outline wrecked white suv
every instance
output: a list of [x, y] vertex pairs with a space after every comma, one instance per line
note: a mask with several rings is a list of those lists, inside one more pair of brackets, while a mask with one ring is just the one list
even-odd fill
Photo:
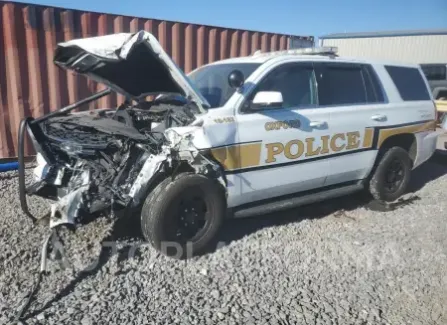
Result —
[[[333, 49], [313, 49], [272, 53], [256, 53], [249, 57], [229, 59], [201, 67], [187, 76], [179, 69], [151, 34], [142, 31], [134, 34], [118, 34], [70, 41], [58, 45], [53, 62], [60, 67], [74, 71], [106, 85], [108, 89], [72, 105], [36, 119], [27, 118], [22, 121], [19, 139], [20, 151], [20, 194], [23, 211], [33, 218], [28, 209], [26, 195], [36, 195], [50, 199], [50, 226], [74, 225], [97, 212], [122, 210], [141, 214], [141, 228], [146, 239], [157, 249], [168, 255], [182, 256], [199, 253], [215, 238], [225, 216], [241, 217], [274, 211], [351, 193], [367, 187], [376, 199], [392, 201], [404, 193], [409, 182], [411, 170], [427, 160], [435, 150], [436, 140], [435, 124], [436, 110], [425, 79], [418, 66], [374, 63], [338, 58]], [[112, 92], [123, 94], [127, 100], [115, 108], [73, 113], [73, 109]], [[35, 182], [26, 188], [24, 168], [24, 136], [27, 132], [36, 150], [38, 165], [35, 169]]]

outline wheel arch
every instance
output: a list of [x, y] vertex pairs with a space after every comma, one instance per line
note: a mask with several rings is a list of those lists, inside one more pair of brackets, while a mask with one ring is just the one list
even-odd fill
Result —
[[402, 148], [407, 151], [412, 162], [414, 163], [416, 159], [417, 153], [417, 140], [415, 134], [411, 133], [401, 133], [403, 134], [398, 134], [388, 137], [382, 144], [379, 149], [379, 153], [378, 158], [388, 149], [396, 146]]
[[400, 147], [404, 149], [408, 153], [413, 166], [417, 157], [417, 141], [416, 136], [412, 133], [404, 133], [393, 135], [387, 138], [381, 145], [379, 149], [372, 169], [371, 170], [367, 179], [369, 180], [375, 172], [379, 163], [381, 159], [384, 155], [387, 150], [393, 147]]

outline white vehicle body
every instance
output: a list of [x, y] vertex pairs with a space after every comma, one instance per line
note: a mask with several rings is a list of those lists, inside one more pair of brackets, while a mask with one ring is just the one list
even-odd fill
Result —
[[[413, 167], [415, 168], [430, 158], [435, 150], [438, 132], [435, 132], [435, 111], [432, 99], [420, 101], [404, 101], [384, 67], [388, 63], [373, 63], [359, 60], [307, 55], [285, 54], [276, 55], [255, 55], [250, 57], [225, 60], [211, 65], [251, 62], [261, 63], [260, 67], [247, 79], [243, 88], [233, 94], [224, 106], [211, 109], [202, 117], [204, 124], [192, 131], [194, 145], [199, 149], [211, 148], [214, 158], [224, 166], [228, 185], [228, 206], [232, 207], [269, 198], [366, 179], [373, 168], [379, 149], [386, 139], [396, 134], [414, 134], [417, 143]], [[383, 103], [293, 107], [243, 112], [242, 107], [245, 100], [255, 88], [269, 73], [286, 64], [317, 64], [321, 63], [367, 64], [371, 66], [380, 81], [385, 100]], [[279, 121], [298, 121], [300, 125], [298, 128], [283, 126], [276, 130]], [[297, 140], [303, 142], [304, 152], [297, 157]], [[290, 152], [284, 151], [288, 144], [292, 146]], [[274, 157], [268, 155], [275, 151]], [[420, 68], [414, 65], [415, 70]]]

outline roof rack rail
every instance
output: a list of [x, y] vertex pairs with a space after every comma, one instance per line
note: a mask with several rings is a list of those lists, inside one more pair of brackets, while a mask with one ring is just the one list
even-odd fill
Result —
[[307, 48], [304, 48], [284, 50], [279, 51], [267, 52], [263, 52], [260, 50], [256, 51], [253, 55], [254, 56], [268, 56], [291, 55], [318, 55], [337, 56], [338, 48], [336, 47], [311, 47]]

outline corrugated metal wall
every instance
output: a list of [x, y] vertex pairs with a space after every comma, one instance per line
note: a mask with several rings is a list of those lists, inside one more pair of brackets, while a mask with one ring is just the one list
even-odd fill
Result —
[[338, 46], [338, 55], [342, 56], [357, 57], [372, 59], [387, 60], [401, 62], [421, 64], [422, 63], [447, 63], [447, 35], [418, 35], [416, 36], [375, 37], [367, 38], [353, 38], [325, 39], [321, 40], [322, 45], [327, 46]]
[[[13, 157], [17, 156], [17, 133], [20, 120], [25, 116], [39, 116], [74, 102], [102, 89], [102, 85], [65, 71], [55, 66], [52, 61], [54, 49], [57, 43], [75, 38], [86, 37], [122, 32], [135, 32], [143, 29], [153, 33], [179, 66], [188, 72], [203, 64], [230, 57], [249, 55], [259, 49], [266, 51], [287, 49], [289, 45], [289, 36], [285, 35], [232, 29], [142, 18], [122, 16], [8, 2], [1, 2], [0, 21], [0, 158]], [[90, 109], [105, 107], [113, 107], [124, 99], [119, 95], [113, 94], [90, 104]], [[33, 152], [28, 144], [27, 155]], [[298, 37], [304, 40], [313, 38], [305, 37]]]

